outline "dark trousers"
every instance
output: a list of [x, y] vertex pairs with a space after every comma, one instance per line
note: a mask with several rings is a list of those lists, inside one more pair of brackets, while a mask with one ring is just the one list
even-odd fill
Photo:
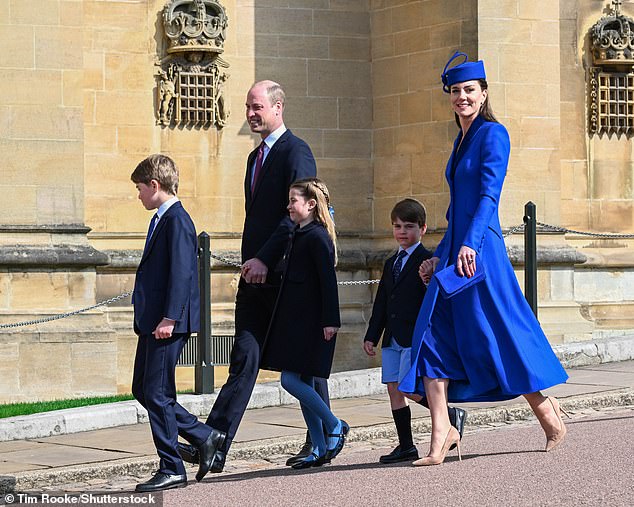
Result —
[[185, 469], [177, 449], [179, 434], [193, 444], [199, 446], [208, 438], [211, 430], [176, 402], [175, 367], [189, 334], [176, 334], [170, 339], [157, 339], [152, 335], [139, 335], [135, 359], [132, 387], [132, 392], [135, 398], [148, 412], [152, 435], [160, 460], [160, 472], [175, 475], [185, 474]]
[[[258, 374], [262, 348], [279, 289], [270, 287], [255, 287], [247, 285], [242, 282], [236, 295], [235, 324], [236, 333], [230, 360], [229, 377], [219, 393], [207, 420], [206, 424], [227, 434], [223, 450], [228, 451], [249, 402]], [[315, 378], [315, 389], [329, 407], [329, 399], [326, 379]]]

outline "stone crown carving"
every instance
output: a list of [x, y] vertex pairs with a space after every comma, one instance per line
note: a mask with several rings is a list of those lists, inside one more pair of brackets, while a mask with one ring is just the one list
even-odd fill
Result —
[[173, 0], [163, 8], [163, 21], [166, 34], [169, 40], [168, 53], [181, 53], [191, 51], [199, 51], [215, 53], [222, 53], [225, 40], [225, 36], [228, 20], [224, 7], [214, 0]]
[[601, 18], [592, 28], [590, 32], [592, 51], [593, 65], [598, 66], [634, 66], [634, 20], [621, 14], [620, 9], [623, 0], [612, 0], [613, 5], [612, 14]]
[[166, 54], [156, 65], [157, 91], [156, 123], [171, 128], [178, 126], [208, 128], [213, 125], [220, 130], [226, 125], [229, 114], [224, 95], [224, 85], [230, 75], [225, 71], [230, 65], [219, 56], [223, 53], [228, 19], [224, 8], [219, 2], [212, 0], [172, 0], [163, 8], [163, 27], [167, 41]]

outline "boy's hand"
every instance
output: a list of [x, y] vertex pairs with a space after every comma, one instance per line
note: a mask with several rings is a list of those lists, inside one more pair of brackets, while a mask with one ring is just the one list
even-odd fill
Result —
[[432, 277], [436, 267], [440, 260], [438, 257], [433, 257], [424, 261], [423, 261], [419, 268], [419, 275], [423, 282], [427, 285], [430, 281]]
[[323, 329], [324, 335], [324, 339], [329, 342], [332, 338], [337, 332], [339, 328], [337, 327], [324, 327]]
[[268, 268], [263, 262], [256, 258], [253, 258], [246, 261], [242, 266], [241, 270], [241, 274], [247, 283], [254, 283], [252, 284], [265, 283], [268, 271]]
[[157, 325], [156, 329], [152, 333], [156, 339], [166, 339], [171, 337], [172, 335], [175, 324], [175, 321], [167, 318], [163, 318], [161, 322]]
[[368, 356], [375, 356], [376, 354], [375, 348], [374, 344], [370, 341], [366, 340], [363, 344], [363, 348], [365, 352]]

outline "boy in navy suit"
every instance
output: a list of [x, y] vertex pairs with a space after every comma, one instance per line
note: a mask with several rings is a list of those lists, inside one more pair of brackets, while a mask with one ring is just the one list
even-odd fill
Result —
[[[422, 204], [414, 199], [404, 199], [396, 204], [391, 213], [393, 236], [399, 246], [398, 252], [386, 261], [377, 292], [363, 346], [365, 352], [370, 356], [376, 356], [375, 348], [382, 336], [382, 380], [387, 386], [393, 418], [396, 426], [399, 444], [391, 453], [380, 457], [380, 462], [386, 464], [418, 459], [418, 452], [413, 442], [411, 427], [411, 413], [405, 394], [398, 390], [398, 384], [411, 366], [411, 353], [412, 337], [417, 318], [426, 290], [425, 286], [418, 273], [419, 267], [424, 260], [431, 258], [432, 253], [422, 245], [421, 240], [426, 231], [426, 212]], [[462, 409], [450, 408], [450, 419], [457, 424], [461, 435], [464, 423], [465, 414]], [[424, 404], [424, 398], [415, 394], [406, 396], [417, 402]]]
[[178, 188], [178, 169], [169, 157], [157, 153], [142, 161], [130, 176], [139, 193], [139, 198], [146, 209], [157, 211], [150, 223], [143, 253], [136, 275], [132, 302], [134, 306], [134, 329], [138, 337], [132, 386], [132, 392], [137, 401], [147, 409], [153, 438], [160, 460], [159, 471], [148, 481], [137, 485], [136, 491], [149, 492], [185, 486], [187, 481], [184, 465], [177, 450], [179, 433], [201, 449], [214, 448], [223, 437], [204, 424], [176, 402], [175, 367], [182, 350], [191, 333], [198, 330], [200, 308], [197, 271], [197, 237], [194, 224], [176, 196]]

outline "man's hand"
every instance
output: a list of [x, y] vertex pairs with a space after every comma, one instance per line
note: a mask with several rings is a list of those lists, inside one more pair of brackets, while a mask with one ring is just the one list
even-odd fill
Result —
[[152, 333], [156, 339], [164, 339], [171, 338], [175, 324], [175, 321], [167, 318], [163, 318], [156, 328]]
[[329, 342], [332, 338], [337, 332], [339, 328], [337, 327], [324, 327], [323, 329], [324, 335], [324, 339]]
[[375, 356], [376, 354], [375, 348], [374, 344], [370, 341], [365, 340], [363, 344], [363, 348], [365, 352], [368, 356]]
[[268, 272], [268, 268], [263, 262], [256, 258], [253, 258], [246, 261], [242, 266], [241, 270], [241, 274], [247, 283], [258, 284], [265, 283]]

